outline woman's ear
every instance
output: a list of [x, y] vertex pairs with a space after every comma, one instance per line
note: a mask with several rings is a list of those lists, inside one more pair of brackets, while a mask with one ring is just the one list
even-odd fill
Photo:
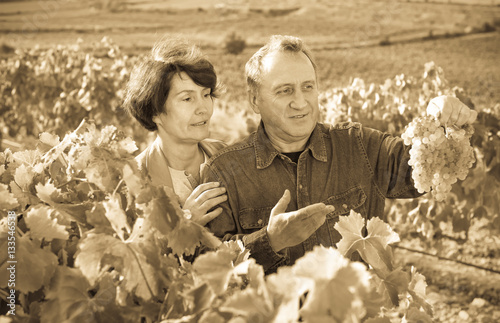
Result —
[[155, 115], [157, 116], [153, 116], [152, 120], [155, 124], [160, 125], [162, 124], [160, 115]]

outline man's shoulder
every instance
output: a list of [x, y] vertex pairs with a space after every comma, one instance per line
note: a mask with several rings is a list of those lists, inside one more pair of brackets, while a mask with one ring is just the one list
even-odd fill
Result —
[[239, 156], [245, 156], [252, 154], [254, 154], [255, 140], [256, 133], [254, 132], [242, 140], [236, 143], [226, 146], [211, 157], [207, 164], [211, 165], [213, 164], [222, 163], [227, 160], [237, 161], [240, 160]]
[[331, 132], [345, 130], [350, 130], [354, 129], [357, 130], [361, 129], [362, 125], [360, 123], [356, 122], [341, 122], [339, 123], [334, 124], [324, 123], [319, 123], [319, 124], [325, 132]]
[[224, 148], [228, 145], [222, 141], [217, 139], [207, 138], [200, 142], [200, 144], [203, 150], [207, 153], [209, 157], [211, 157]]
[[352, 137], [356, 137], [364, 130], [361, 124], [357, 122], [343, 122], [335, 124], [323, 123], [319, 123], [319, 125], [324, 137], [332, 139], [336, 137], [346, 137], [344, 136]]

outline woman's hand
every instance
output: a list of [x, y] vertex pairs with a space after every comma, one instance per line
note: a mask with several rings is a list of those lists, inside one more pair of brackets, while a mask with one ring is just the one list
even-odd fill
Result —
[[217, 205], [227, 200], [226, 191], [224, 187], [219, 187], [219, 182], [210, 182], [198, 185], [186, 200], [182, 209], [191, 211], [191, 220], [203, 226], [205, 225], [216, 217], [221, 214], [222, 208], [220, 207], [208, 213], [208, 211]]

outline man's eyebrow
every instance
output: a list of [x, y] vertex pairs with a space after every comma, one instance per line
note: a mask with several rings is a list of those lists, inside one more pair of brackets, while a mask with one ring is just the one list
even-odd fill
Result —
[[[274, 91], [282, 87], [291, 86], [293, 87], [296, 84], [294, 83], [280, 83], [282, 84], [278, 84], [271, 89]], [[307, 80], [301, 83], [301, 84], [305, 84], [309, 83], [316, 84], [316, 80], [312, 79], [311, 80]]]

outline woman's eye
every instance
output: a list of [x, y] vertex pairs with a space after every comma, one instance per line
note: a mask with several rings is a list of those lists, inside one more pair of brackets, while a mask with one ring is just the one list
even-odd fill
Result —
[[211, 95], [212, 94], [208, 93], [203, 96], [206, 98], [212, 97], [211, 96]]
[[185, 98], [182, 100], [187, 102], [191, 101], [191, 97], [186, 97], [188, 98]]

